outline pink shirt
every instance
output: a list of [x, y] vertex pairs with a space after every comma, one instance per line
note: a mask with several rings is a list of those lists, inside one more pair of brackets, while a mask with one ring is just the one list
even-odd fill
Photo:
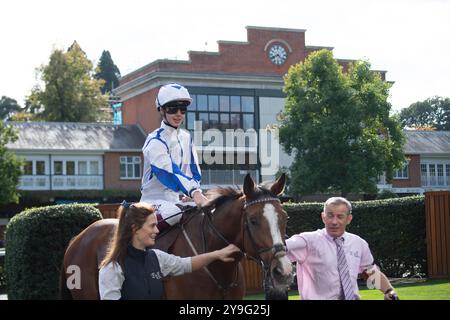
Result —
[[[328, 235], [325, 228], [312, 232], [306, 232], [293, 236], [286, 241], [288, 258], [293, 262], [297, 262], [297, 280], [299, 293], [304, 300], [335, 300], [341, 298], [341, 289], [339, 275], [337, 267], [337, 250], [336, 245], [332, 237]], [[346, 232], [343, 234], [344, 240], [344, 249], [353, 286], [354, 293], [359, 296], [357, 281], [358, 274], [369, 268], [373, 265], [373, 257], [366, 241], [355, 234]]]

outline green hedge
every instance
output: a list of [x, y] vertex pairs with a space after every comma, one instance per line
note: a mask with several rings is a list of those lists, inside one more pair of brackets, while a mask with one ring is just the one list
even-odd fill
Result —
[[[419, 196], [360, 202], [352, 202], [353, 210], [353, 219], [347, 230], [360, 236], [368, 242], [375, 260], [385, 274], [391, 277], [399, 277], [417, 275], [425, 276], [427, 271], [426, 258], [426, 233], [424, 196]], [[323, 209], [323, 203], [304, 203], [302, 204], [284, 204], [285, 209], [289, 215], [287, 230], [288, 236], [305, 231], [313, 231], [324, 227], [320, 214]]]
[[65, 250], [71, 238], [92, 223], [102, 218], [100, 211], [91, 205], [79, 204], [51, 206], [29, 209], [24, 211], [12, 218], [7, 227], [6, 234], [6, 250], [5, 263], [8, 299], [57, 299], [59, 295], [59, 274]]

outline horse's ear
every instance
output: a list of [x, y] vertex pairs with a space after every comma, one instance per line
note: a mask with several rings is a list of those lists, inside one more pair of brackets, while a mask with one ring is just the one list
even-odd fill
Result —
[[286, 182], [286, 175], [287, 174], [283, 173], [282, 174], [275, 183], [271, 186], [270, 190], [273, 194], [278, 195], [282, 194], [284, 190]]
[[250, 198], [253, 194], [255, 190], [255, 184], [250, 174], [249, 173], [245, 176], [243, 188], [245, 196]]

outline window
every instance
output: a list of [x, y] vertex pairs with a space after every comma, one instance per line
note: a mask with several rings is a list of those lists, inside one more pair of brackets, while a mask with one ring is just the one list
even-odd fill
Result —
[[54, 175], [63, 175], [63, 161], [54, 161]]
[[123, 179], [136, 179], [141, 177], [141, 158], [137, 156], [121, 156], [120, 159], [120, 178]]
[[409, 175], [408, 176], [409, 168], [409, 163], [406, 163], [403, 167], [403, 168], [394, 172], [393, 178], [396, 179], [408, 179]]
[[421, 180], [422, 186], [450, 186], [450, 163], [446, 162], [447, 161], [443, 161], [439, 163], [421, 163]]
[[36, 175], [45, 175], [45, 161], [36, 161]]
[[26, 175], [33, 175], [33, 161], [25, 161], [25, 162], [23, 170], [23, 174]]
[[242, 129], [247, 130], [255, 127], [255, 98], [252, 96], [239, 96], [217, 95], [191, 95], [193, 100], [186, 117], [185, 125], [188, 130], [194, 130], [194, 121], [198, 121], [202, 122], [202, 130], [217, 129], [224, 131], [228, 129]]

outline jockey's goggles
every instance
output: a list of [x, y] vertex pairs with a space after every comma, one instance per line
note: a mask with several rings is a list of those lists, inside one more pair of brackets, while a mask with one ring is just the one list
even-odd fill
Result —
[[187, 106], [171, 105], [166, 105], [165, 107], [164, 105], [164, 110], [169, 114], [176, 114], [179, 110], [183, 115], [185, 114], [187, 110]]

